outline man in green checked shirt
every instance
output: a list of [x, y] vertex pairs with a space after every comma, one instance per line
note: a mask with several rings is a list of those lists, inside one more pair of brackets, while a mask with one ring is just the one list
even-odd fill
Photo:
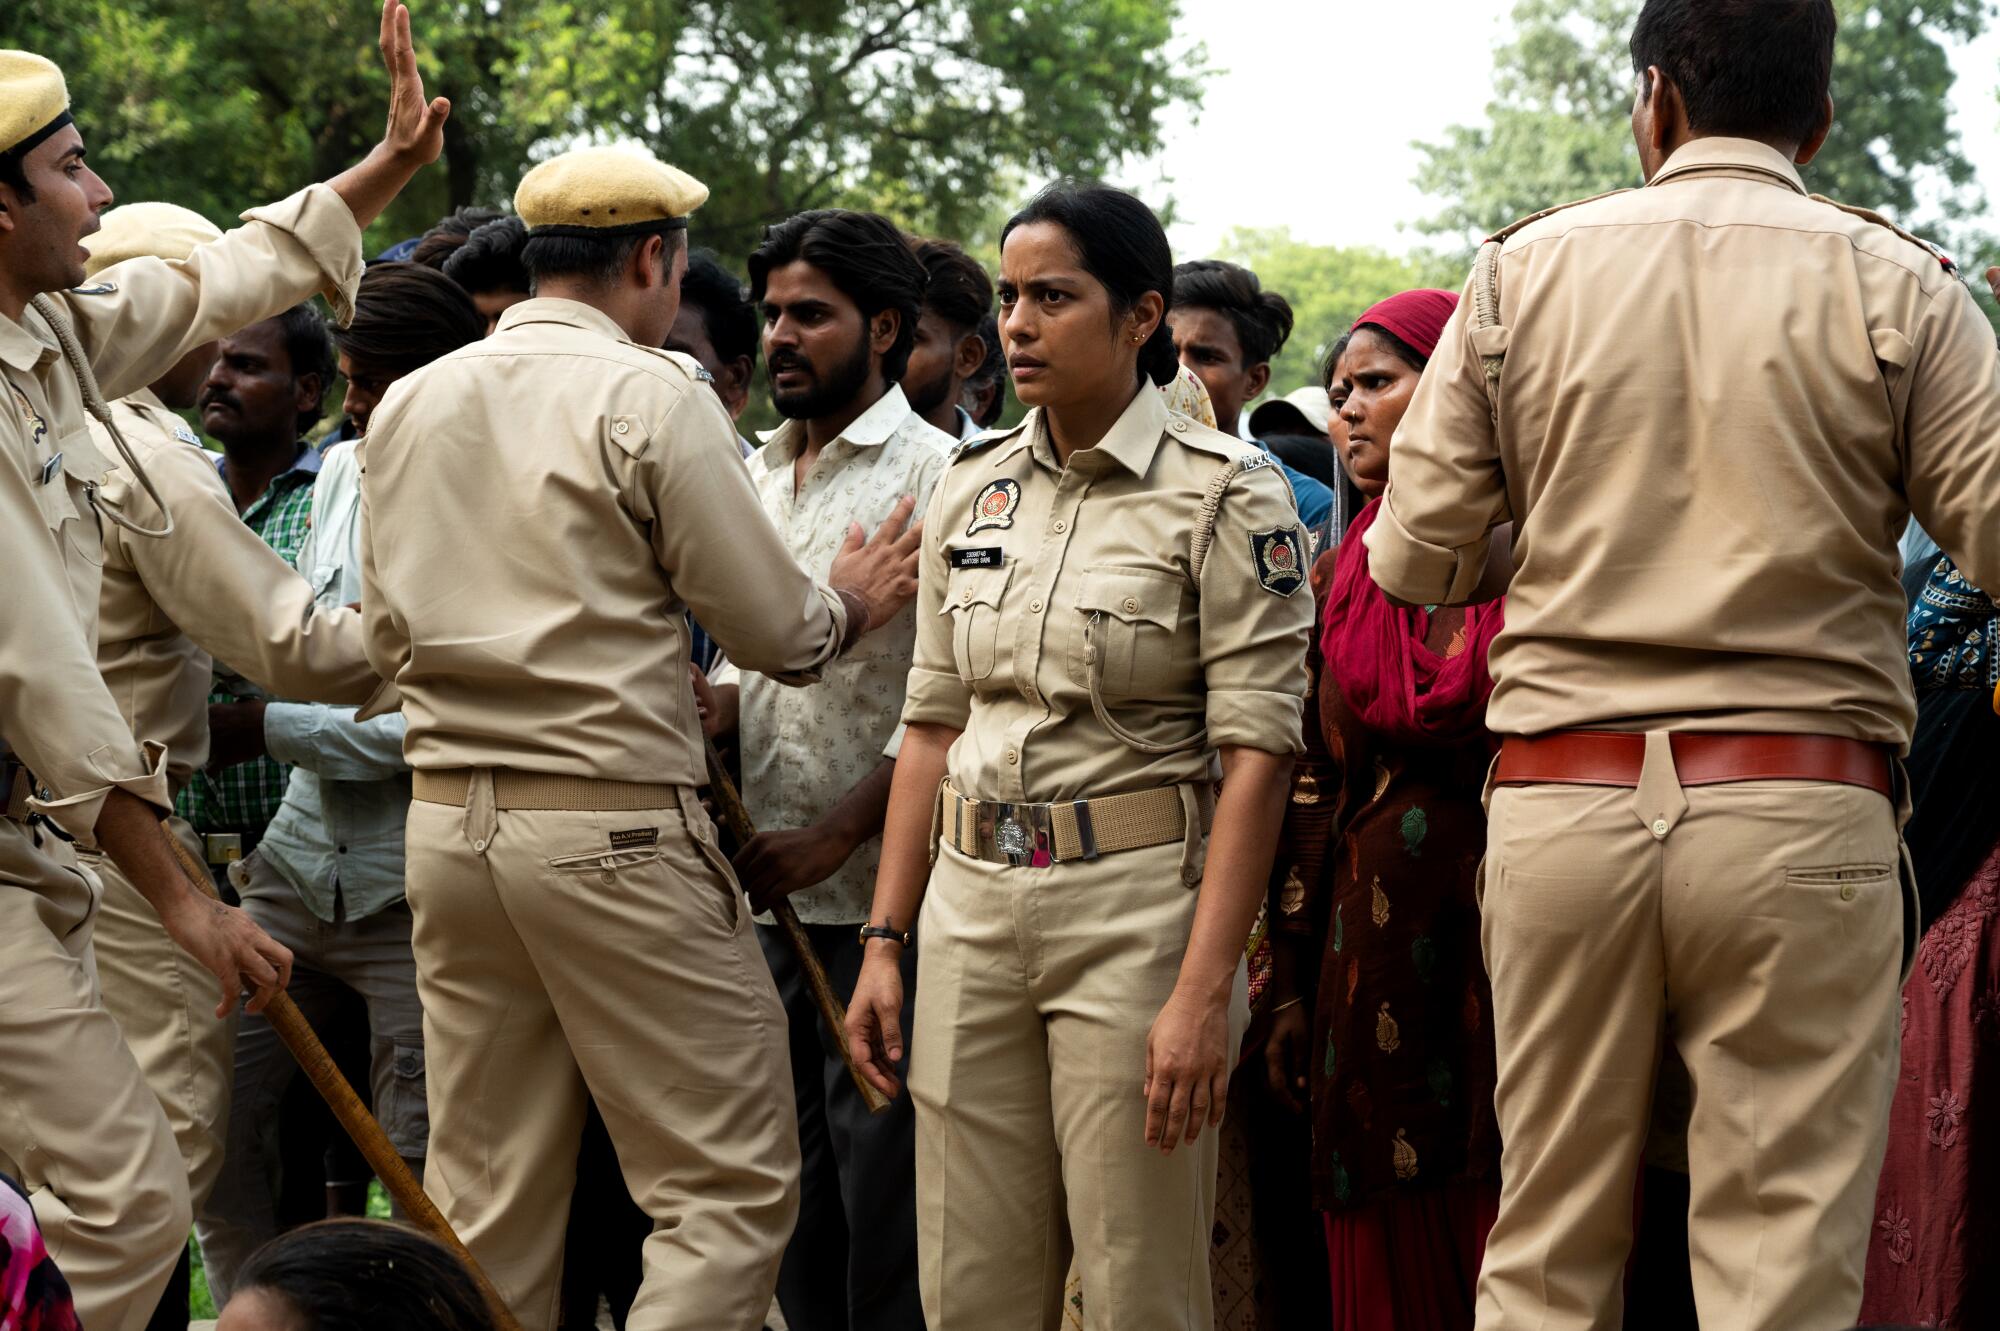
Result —
[[[334, 347], [324, 319], [311, 304], [302, 304], [221, 341], [216, 363], [198, 398], [204, 430], [224, 446], [217, 466], [245, 522], [287, 562], [294, 562], [309, 529], [313, 483], [320, 468], [320, 454], [302, 435], [320, 419], [323, 398], [333, 379]], [[177, 798], [177, 811], [202, 835], [210, 862], [222, 866], [252, 852], [283, 800], [290, 768], [267, 756], [263, 723], [264, 701], [258, 690], [217, 661], [216, 689], [210, 695], [211, 760]]]

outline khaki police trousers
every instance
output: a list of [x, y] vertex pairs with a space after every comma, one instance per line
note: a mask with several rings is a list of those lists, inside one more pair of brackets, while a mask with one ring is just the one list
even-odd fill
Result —
[[1690, 1181], [1689, 1260], [1700, 1325], [1732, 1331], [1843, 1331], [1855, 1322], [1897, 1056], [1906, 902], [1897, 809], [1876, 792], [1833, 783], [1759, 782], [1680, 788], [1664, 733], [1652, 736], [1639, 789], [1546, 785], [1494, 789], [1483, 878], [1482, 941], [1493, 988], [1503, 1192], [1478, 1286], [1478, 1331], [1559, 1331], [1620, 1326], [1623, 1273], [1632, 1238], [1633, 1195], [1664, 1041], [1680, 1054], [1693, 1088], [1687, 1144]]
[[42, 830], [40, 854], [29, 848], [36, 834], [16, 821], [0, 820], [0, 1169], [23, 1182], [49, 1251], [71, 1287], [79, 1322], [90, 1331], [138, 1331], [146, 1325], [187, 1241], [191, 1219], [186, 1170], [166, 1119], [114, 1019], [101, 1003], [90, 942], [100, 888], [66, 844]]
[[[104, 1006], [116, 1020], [147, 1083], [165, 1113], [186, 1170], [192, 1203], [198, 1211], [210, 1193], [222, 1165], [231, 1100], [231, 1061], [238, 1016], [218, 1020], [213, 1013], [220, 994], [214, 976], [168, 937], [155, 910], [113, 861], [101, 854], [83, 853], [78, 857], [101, 881], [102, 893], [92, 941]], [[170, 818], [169, 830], [199, 865], [204, 860], [202, 841], [185, 819]]]
[[[1220, 1134], [1211, 1128], [1167, 1157], [1144, 1145], [1144, 1079], [1148, 1033], [1178, 979], [1199, 893], [1182, 882], [1183, 846], [1177, 843], [1044, 867], [995, 866], [941, 847], [919, 918], [918, 1002], [908, 1083], [917, 1114], [918, 1255], [924, 1316], [933, 1331], [1051, 1331], [1061, 1325], [1063, 1285], [1073, 1251], [1080, 1274], [1085, 1325], [1095, 1331], [1212, 1331], [1210, 1248]], [[1239, 967], [1231, 1008], [1230, 1059], [1233, 1064], [1247, 1021], [1246, 975]]]
[[466, 808], [414, 800], [407, 824], [407, 874], [427, 1062], [430, 1134], [425, 1187], [528, 1331], [548, 1331], [558, 1314], [563, 1243], [588, 1093], [605, 1119], [630, 1195], [655, 1223], [643, 1249], [643, 1280], [628, 1318], [628, 1331], [759, 1331], [798, 1207], [799, 1151], [783, 1013], [740, 888], [692, 791], [682, 790], [677, 807], [632, 813], [495, 810], [489, 773], [475, 773]]

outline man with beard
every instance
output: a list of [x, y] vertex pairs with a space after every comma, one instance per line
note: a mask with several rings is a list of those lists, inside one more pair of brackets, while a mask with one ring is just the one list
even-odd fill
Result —
[[960, 439], [970, 438], [983, 429], [959, 403], [965, 387], [986, 362], [990, 345], [980, 331], [993, 306], [993, 287], [988, 273], [957, 245], [945, 241], [927, 240], [916, 243], [916, 253], [927, 274], [924, 301], [903, 387], [913, 410], [936, 428]]
[[[203, 428], [224, 447], [215, 464], [243, 521], [290, 565], [309, 530], [313, 487], [322, 456], [303, 436], [320, 418], [324, 396], [334, 377], [334, 347], [324, 319], [311, 304], [302, 304], [224, 338], [199, 399]], [[208, 862], [223, 869], [254, 850], [282, 801], [290, 769], [267, 755], [264, 734], [265, 695], [225, 661], [217, 663], [215, 686], [209, 697], [210, 761], [177, 796], [176, 809], [203, 839]]]
[[[749, 463], [758, 492], [795, 558], [810, 571], [825, 568], [853, 522], [879, 523], [905, 496], [925, 505], [954, 442], [913, 410], [901, 386], [916, 335], [928, 275], [899, 229], [878, 215], [828, 209], [805, 213], [770, 228], [749, 261], [752, 299], [763, 319], [763, 345], [775, 407], [787, 418]], [[737, 853], [735, 865], [754, 908], [790, 897], [840, 993], [851, 991], [864, 954], [857, 928], [867, 922], [915, 632], [914, 611], [906, 607], [863, 653], [835, 662], [814, 691], [785, 690], [771, 680], [725, 666], [716, 683], [740, 687], [739, 732], [746, 803], [765, 830]], [[760, 922], [759, 935], [788, 1018], [802, 1160], [800, 1216], [780, 1272], [778, 1300], [795, 1331], [920, 1327], [914, 1210], [914, 1121], [907, 1096], [871, 1117], [821, 1022], [795, 958], [779, 929]], [[915, 995], [915, 948], [902, 957], [906, 994]]]

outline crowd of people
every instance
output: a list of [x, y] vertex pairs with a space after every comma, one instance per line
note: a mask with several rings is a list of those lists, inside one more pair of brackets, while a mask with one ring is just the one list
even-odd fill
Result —
[[[1295, 329], [1292, 303], [1239, 264], [1174, 261], [1160, 219], [1129, 192], [1061, 179], [1021, 205], [990, 256], [845, 208], [774, 219], [747, 256], [694, 245], [706, 186], [635, 149], [576, 147], [527, 171], [506, 210], [465, 208], [364, 262], [361, 232], [439, 151], [449, 104], [426, 97], [402, 0], [383, 5], [389, 128], [364, 162], [222, 230], [169, 200], [113, 205], [55, 65], [0, 51], [0, 502], [7, 506], [0, 693], [0, 1331], [136, 1331], [187, 1325], [191, 1226], [224, 1331], [543, 1331], [563, 1327], [758, 1331], [775, 1301], [792, 1331], [1399, 1331], [2000, 1325], [1995, 1183], [1976, 1108], [2000, 1081], [2000, 599], [2000, 346], [1951, 260], [1876, 215], [1810, 198], [1801, 178], [1832, 126], [1830, 0], [1646, 0], [1630, 40], [1643, 188], [1537, 214], [1488, 241], [1463, 289], [1390, 293], [1345, 328]], [[293, 1057], [292, 1008], [317, 1031], [389, 1142], [371, 1167]], [[399, 1157], [429, 1203], [367, 1222], [369, 1178]], [[1329, 344], [1315, 383], [1272, 383], [1273, 359], [1297, 335]], [[782, 423], [745, 439], [738, 423], [762, 394]]]

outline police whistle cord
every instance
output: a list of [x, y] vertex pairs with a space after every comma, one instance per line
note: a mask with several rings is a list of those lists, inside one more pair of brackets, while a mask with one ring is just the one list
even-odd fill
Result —
[[[880, 1114], [888, 1109], [890, 1100], [867, 1079], [849, 1049], [845, 1028], [845, 1002], [835, 992], [824, 967], [791, 902], [781, 899], [770, 910], [796, 953], [814, 1001], [833, 1036], [847, 1070], [870, 1114]], [[724, 824], [741, 847], [747, 845], [757, 832], [738, 791], [724, 767], [712, 740], [704, 740], [709, 782]]]
[[[272, 996], [263, 1014], [398, 1206], [409, 1216], [416, 1226], [454, 1251], [477, 1284], [499, 1331], [523, 1331], [480, 1266], [423, 1189], [377, 1121], [353, 1090], [290, 995], [281, 991]], [[197, 863], [164, 821], [161, 826], [175, 859], [194, 885], [212, 898], [218, 895], [205, 868]]]

